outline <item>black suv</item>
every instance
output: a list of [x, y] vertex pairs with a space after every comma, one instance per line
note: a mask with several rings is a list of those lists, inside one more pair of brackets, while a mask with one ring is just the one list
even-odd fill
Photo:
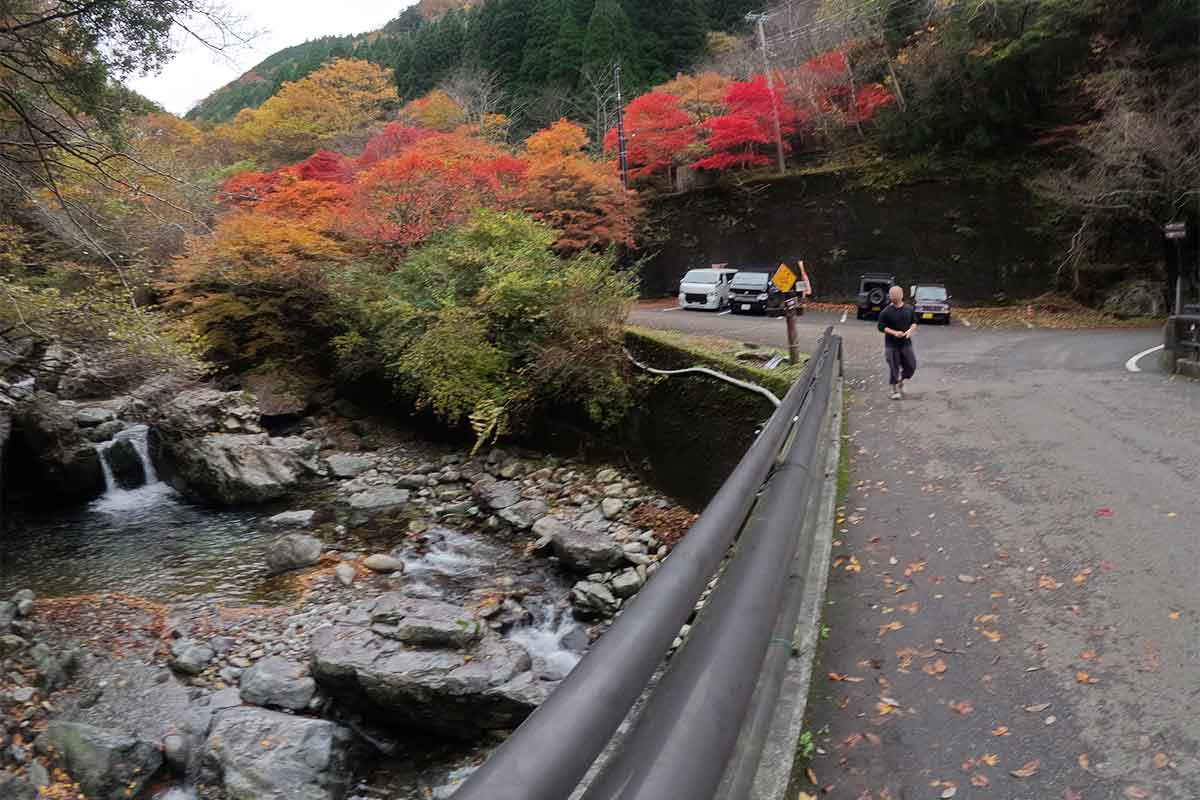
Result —
[[770, 271], [761, 272], [741, 270], [734, 277], [731, 284], [729, 301], [731, 311], [736, 314], [745, 313], [757, 313], [769, 315], [783, 314], [783, 302], [788, 298], [796, 296], [796, 292], [781, 293], [771, 280], [774, 273]]
[[895, 276], [884, 273], [867, 273], [861, 276], [857, 302], [857, 318], [861, 320], [878, 314], [888, 302], [888, 292], [895, 283]]

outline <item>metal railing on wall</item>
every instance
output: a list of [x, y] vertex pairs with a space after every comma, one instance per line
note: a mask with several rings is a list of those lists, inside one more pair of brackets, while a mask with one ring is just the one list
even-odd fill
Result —
[[653, 677], [701, 595], [735, 543], [736, 549], [683, 648], [677, 652], [648, 699], [633, 727], [584, 793], [584, 800], [701, 800], [715, 796], [742, 729], [784, 597], [783, 588], [798, 548], [811, 546], [799, 534], [811, 498], [825, 476], [817, 462], [818, 440], [826, 420], [834, 380], [841, 368], [841, 340], [828, 328], [801, 375], [719, 491], [659, 569], [557, 689], [454, 794], [455, 800], [565, 800], [575, 792]]

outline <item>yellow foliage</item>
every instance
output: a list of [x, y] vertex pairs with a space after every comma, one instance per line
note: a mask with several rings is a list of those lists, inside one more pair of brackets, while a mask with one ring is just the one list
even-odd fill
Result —
[[467, 121], [467, 115], [463, 108], [444, 92], [440, 90], [434, 90], [425, 96], [409, 102], [400, 111], [399, 116], [401, 121], [409, 125], [445, 133], [452, 132]]
[[583, 128], [563, 118], [546, 128], [525, 139], [526, 149], [530, 157], [543, 158], [563, 157], [577, 155], [589, 142], [588, 136]]
[[681, 108], [699, 122], [725, 113], [725, 99], [731, 80], [715, 72], [704, 72], [696, 74], [680, 74], [674, 79], [656, 87], [653, 91], [669, 94], [679, 99]]
[[363, 131], [382, 119], [399, 99], [388, 71], [364, 61], [339, 58], [299, 81], [287, 83], [258, 109], [245, 109], [236, 116], [228, 132], [231, 139], [245, 147], [265, 152], [271, 160], [282, 163], [302, 159], [319, 149], [331, 146], [340, 138]]

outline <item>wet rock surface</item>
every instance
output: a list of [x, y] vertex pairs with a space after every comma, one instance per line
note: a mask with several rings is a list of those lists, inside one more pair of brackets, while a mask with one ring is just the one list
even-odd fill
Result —
[[73, 778], [88, 797], [100, 800], [123, 800], [136, 796], [155, 775], [163, 761], [161, 752], [155, 744], [124, 734], [82, 723], [54, 720], [38, 739], [37, 746], [41, 752], [53, 755], [62, 762]]

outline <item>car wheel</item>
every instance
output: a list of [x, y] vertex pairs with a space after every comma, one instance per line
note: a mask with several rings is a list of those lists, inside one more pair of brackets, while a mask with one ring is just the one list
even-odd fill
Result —
[[858, 320], [863, 320], [865, 317], [864, 313], [861, 309], [856, 311], [856, 316]]

